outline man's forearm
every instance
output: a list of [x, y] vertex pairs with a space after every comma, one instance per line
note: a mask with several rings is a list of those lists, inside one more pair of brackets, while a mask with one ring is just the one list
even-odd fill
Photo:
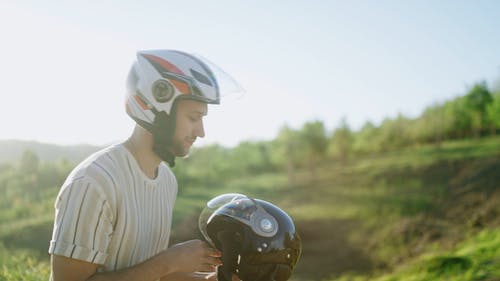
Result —
[[216, 272], [200, 272], [188, 273], [179, 272], [171, 274], [165, 276], [160, 279], [160, 281], [186, 281], [201, 280], [212, 281], [216, 281]]
[[96, 273], [90, 277], [87, 281], [113, 281], [117, 280], [124, 281], [155, 281], [171, 273], [168, 267], [160, 263], [160, 259], [156, 256], [142, 263], [136, 265], [132, 267], [121, 270], [116, 272], [112, 272]]
[[141, 263], [125, 269], [115, 272], [97, 272], [98, 265], [84, 261], [57, 255], [51, 255], [51, 276], [50, 280], [55, 281], [64, 281], [68, 280], [79, 281], [112, 281], [116, 280], [125, 281], [136, 281], [134, 280], [147, 281], [149, 280], [154, 281], [158, 280], [162, 277], [171, 274], [176, 271], [170, 265], [172, 264], [171, 257], [166, 257], [163, 252]]

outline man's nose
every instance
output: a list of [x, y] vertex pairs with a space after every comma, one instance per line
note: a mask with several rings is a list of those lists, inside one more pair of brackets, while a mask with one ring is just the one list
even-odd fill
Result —
[[203, 138], [205, 136], [204, 127], [203, 121], [200, 121], [198, 126], [197, 127], [196, 132], [196, 136], [199, 137]]

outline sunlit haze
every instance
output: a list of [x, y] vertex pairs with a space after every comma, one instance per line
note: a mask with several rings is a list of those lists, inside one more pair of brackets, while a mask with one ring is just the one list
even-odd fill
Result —
[[0, 78], [2, 82], [0, 112], [2, 123], [0, 139], [32, 140], [60, 144], [89, 144], [102, 145], [122, 140], [130, 134], [134, 123], [124, 111], [124, 81], [136, 51], [142, 49], [177, 49], [200, 54], [215, 63], [236, 79], [246, 90], [245, 96], [211, 107], [205, 122], [206, 136], [199, 144], [219, 143], [230, 146], [244, 140], [266, 140], [274, 138], [284, 124], [297, 128], [307, 121], [322, 120], [330, 131], [345, 117], [352, 128], [357, 130], [366, 120], [378, 124], [386, 117], [394, 117], [399, 113], [412, 117], [418, 116], [425, 107], [463, 94], [469, 86], [484, 79], [492, 87], [500, 79], [500, 1], [204, 1], [42, 1], [1, 1], [0, 6]]

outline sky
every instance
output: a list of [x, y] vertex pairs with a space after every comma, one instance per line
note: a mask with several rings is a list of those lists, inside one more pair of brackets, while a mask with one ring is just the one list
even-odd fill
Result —
[[415, 118], [427, 107], [463, 95], [475, 82], [486, 81], [491, 87], [500, 83], [500, 1], [491, 0], [357, 1], [296, 0], [280, 1], [189, 0], [177, 1], [166, 0], [120, 1], [99, 0], [77, 1], [0, 1], [0, 80], [2, 84], [0, 110], [0, 139], [32, 140], [64, 145], [81, 144], [104, 145], [122, 140], [129, 136], [134, 124], [124, 111], [125, 78], [138, 49], [176, 49], [199, 54], [218, 65], [239, 82], [245, 90], [244, 96], [222, 101], [221, 105], [209, 106], [209, 113], [205, 120], [206, 137], [199, 141], [200, 145], [216, 143], [231, 147], [245, 140], [272, 140], [284, 125], [299, 129], [305, 122], [321, 120], [330, 132], [345, 118], [352, 129], [357, 131], [367, 120], [378, 125], [385, 118], [392, 118], [400, 114]]

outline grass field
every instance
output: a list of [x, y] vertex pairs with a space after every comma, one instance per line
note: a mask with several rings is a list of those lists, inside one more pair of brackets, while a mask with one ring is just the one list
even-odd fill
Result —
[[[327, 161], [314, 168], [297, 171], [291, 183], [285, 173], [263, 174], [250, 178], [246, 177], [210, 187], [187, 186], [176, 205], [178, 227], [173, 239], [181, 240], [186, 237], [194, 237], [196, 217], [204, 203], [212, 196], [226, 192], [239, 192], [274, 202], [293, 216], [304, 241], [303, 255], [294, 276], [298, 280], [322, 280], [339, 278], [343, 275], [372, 276], [389, 272], [424, 255], [433, 255], [442, 251], [452, 251], [460, 241], [473, 237], [477, 231], [491, 227], [494, 235], [498, 220], [492, 218], [482, 226], [474, 226], [474, 219], [490, 216], [500, 209], [494, 203], [500, 204], [500, 198], [493, 196], [487, 198], [484, 194], [492, 194], [499, 189], [500, 175], [500, 138], [459, 141], [443, 143], [440, 147], [426, 146], [380, 154], [367, 155], [353, 158], [345, 165], [332, 161]], [[469, 207], [474, 200], [480, 200], [473, 204], [483, 204], [485, 209]], [[456, 193], [464, 188], [470, 188], [469, 192]], [[454, 206], [446, 210], [449, 204]]]
[[492, 280], [500, 280], [500, 229], [487, 229], [479, 232], [466, 238], [453, 249], [448, 251], [442, 251], [438, 248], [420, 256], [396, 268], [390, 273], [374, 274], [371, 276], [352, 274], [347, 274], [333, 280], [340, 281], [365, 281], [369, 280], [380, 281], [394, 281], [398, 280], [419, 281], [448, 280], [453, 281]]
[[[292, 215], [303, 240], [303, 253], [292, 279], [298, 280], [500, 280], [500, 142], [498, 138], [445, 142], [440, 147], [424, 146], [385, 153], [352, 157], [345, 165], [332, 160], [326, 160], [316, 166], [296, 171], [292, 179], [285, 173], [265, 173], [223, 181], [219, 185], [203, 186], [182, 186], [175, 208], [172, 242], [198, 237], [197, 217], [207, 200], [222, 193], [238, 192], [273, 202]], [[48, 257], [46, 253], [52, 225], [52, 204], [58, 188], [54, 186], [36, 200], [26, 201], [29, 206], [22, 218], [15, 221], [9, 219], [13, 210], [0, 210], [0, 280], [48, 280]]]

